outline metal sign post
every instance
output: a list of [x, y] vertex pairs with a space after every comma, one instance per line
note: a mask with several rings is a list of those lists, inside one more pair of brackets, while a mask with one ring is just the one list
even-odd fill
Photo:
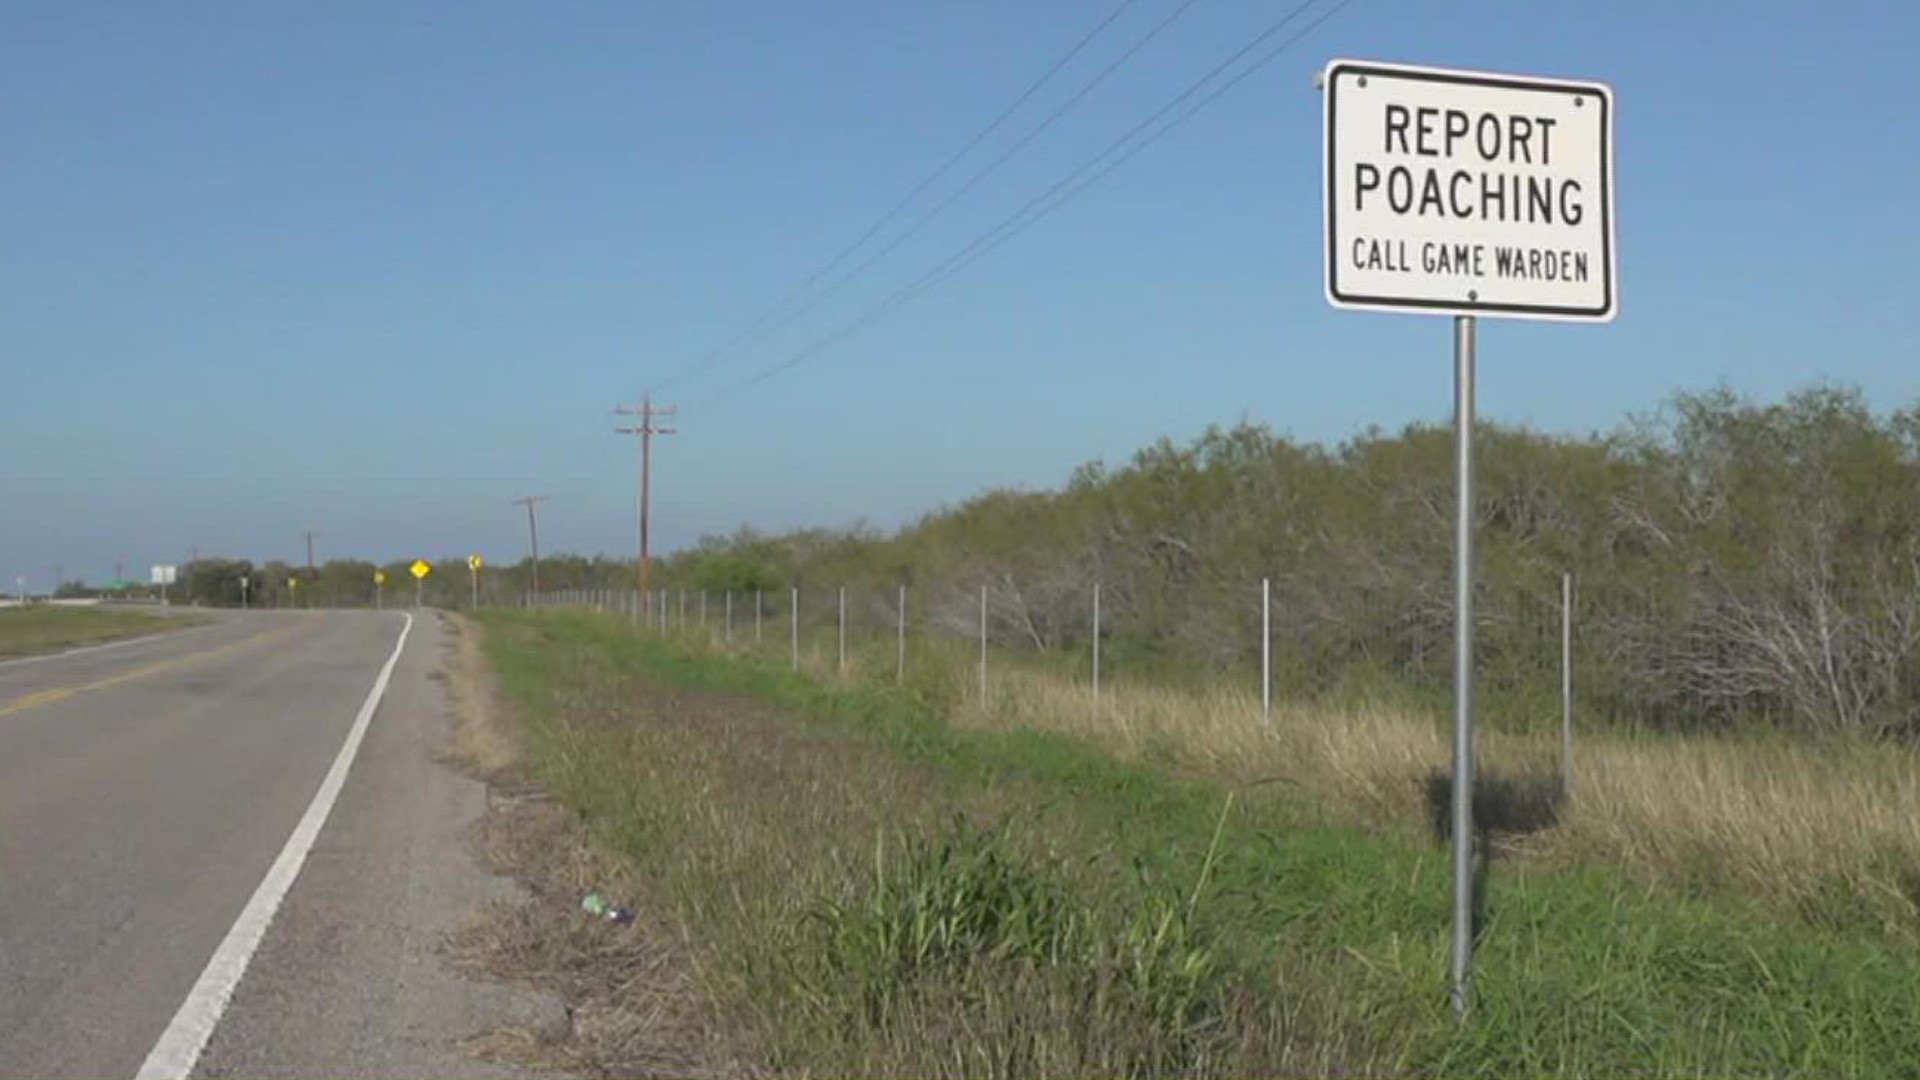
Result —
[[1476, 324], [1473, 316], [1455, 317], [1455, 464], [1456, 470], [1455, 571], [1455, 623], [1452, 824], [1453, 893], [1453, 928], [1451, 958], [1451, 1005], [1456, 1015], [1466, 1015], [1473, 939], [1474, 838], [1472, 801], [1475, 740], [1473, 702], [1474, 475], [1473, 438], [1475, 392]]
[[424, 580], [432, 573], [432, 566], [423, 559], [416, 559], [409, 569], [416, 582], [416, 593], [415, 608], [419, 609], [422, 605]]
[[249, 606], [249, 579], [247, 575], [242, 575], [239, 580], [240, 589], [242, 594], [242, 606], [243, 610], [247, 610]]
[[1325, 297], [1336, 307], [1454, 315], [1455, 535], [1455, 624], [1452, 811], [1453, 911], [1450, 993], [1454, 1013], [1464, 1019], [1469, 1009], [1475, 867], [1473, 792], [1475, 764], [1474, 691], [1475, 484], [1473, 442], [1477, 321], [1480, 316], [1594, 322], [1611, 321], [1617, 308], [1611, 88], [1601, 84], [1335, 59], [1322, 74], [1325, 148]]

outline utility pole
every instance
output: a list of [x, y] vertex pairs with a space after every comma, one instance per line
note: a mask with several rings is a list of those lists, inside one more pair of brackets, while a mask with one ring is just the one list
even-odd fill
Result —
[[530, 495], [511, 501], [517, 505], [526, 505], [530, 536], [530, 544], [532, 564], [532, 588], [533, 602], [537, 605], [539, 601], [540, 590], [538, 577], [539, 559], [537, 536], [537, 523], [535, 507], [538, 503], [548, 501], [548, 496]]
[[313, 585], [317, 577], [314, 554], [314, 540], [317, 535], [316, 531], [310, 529], [303, 532], [306, 543], [308, 576], [307, 581], [309, 588], [307, 596], [306, 606], [311, 609]]
[[638, 436], [640, 458], [637, 581], [640, 595], [650, 597], [651, 576], [650, 569], [650, 468], [651, 440], [654, 435], [669, 435], [677, 433], [675, 429], [655, 426], [658, 418], [674, 416], [675, 407], [656, 407], [651, 404], [650, 394], [644, 394], [638, 406], [616, 406], [615, 415], [636, 417], [633, 426], [615, 428], [616, 433]]

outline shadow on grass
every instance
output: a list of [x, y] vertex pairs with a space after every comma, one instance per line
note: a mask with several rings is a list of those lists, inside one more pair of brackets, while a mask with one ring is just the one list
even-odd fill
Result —
[[[1486, 770], [1475, 777], [1472, 802], [1473, 821], [1476, 834], [1472, 909], [1475, 940], [1487, 925], [1486, 899], [1489, 868], [1495, 849], [1490, 840], [1495, 836], [1521, 836], [1545, 831], [1557, 824], [1567, 793], [1559, 777], [1536, 775], [1511, 776]], [[1424, 778], [1423, 785], [1430, 824], [1438, 841], [1444, 844], [1452, 839], [1453, 775], [1447, 771], [1434, 768]]]

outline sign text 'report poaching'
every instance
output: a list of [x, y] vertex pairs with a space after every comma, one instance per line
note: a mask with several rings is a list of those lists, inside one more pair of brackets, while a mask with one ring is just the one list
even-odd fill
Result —
[[1611, 89], [1600, 84], [1335, 60], [1324, 72], [1325, 140], [1326, 290], [1335, 306], [1580, 321], [1610, 321], [1616, 310]]

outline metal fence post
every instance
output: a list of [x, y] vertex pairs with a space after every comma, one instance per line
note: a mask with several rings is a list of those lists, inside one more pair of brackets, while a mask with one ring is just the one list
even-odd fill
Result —
[[982, 708], [986, 708], [988, 687], [988, 586], [984, 585], [981, 587], [980, 618], [980, 655], [979, 668], [980, 700]]
[[900, 584], [898, 592], [897, 643], [897, 661], [896, 684], [903, 684], [906, 659], [907, 589], [906, 584]]
[[1272, 678], [1271, 589], [1270, 578], [1263, 578], [1262, 585], [1262, 711], [1263, 725], [1271, 729], [1272, 723]]
[[754, 604], [754, 633], [755, 643], [759, 644], [762, 639], [762, 615], [763, 607], [762, 590], [756, 589]]
[[846, 590], [843, 585], [838, 591], [838, 649], [837, 672], [844, 673], [846, 665]]
[[1562, 709], [1561, 754], [1562, 796], [1570, 796], [1574, 781], [1573, 754], [1573, 685], [1572, 678], [1573, 578], [1571, 572], [1562, 574], [1561, 605], [1561, 703]]
[[705, 629], [707, 625], [707, 606], [708, 594], [707, 590], [701, 589], [699, 597], [699, 624], [702, 629]]
[[790, 642], [792, 670], [797, 673], [800, 669], [798, 632], [799, 616], [798, 602], [799, 598], [799, 590], [796, 586], [791, 589], [790, 606]]
[[1101, 584], [1097, 582], [1093, 585], [1092, 630], [1092, 677], [1091, 681], [1093, 709], [1097, 717], [1100, 705], [1101, 615]]
[[724, 640], [729, 644], [731, 643], [733, 615], [732, 593], [729, 589], [725, 594], [725, 625]]

